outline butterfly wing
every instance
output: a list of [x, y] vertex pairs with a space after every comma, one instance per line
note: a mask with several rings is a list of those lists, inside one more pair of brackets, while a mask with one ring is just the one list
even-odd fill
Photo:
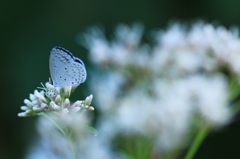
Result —
[[59, 47], [54, 47], [51, 52], [50, 57], [50, 73], [52, 78], [53, 84], [56, 87], [73, 86], [77, 86], [82, 83], [86, 80], [87, 75], [84, 63], [78, 58], [74, 57], [69, 51], [63, 48]]
[[58, 80], [59, 87], [70, 86], [77, 86], [82, 83], [86, 80], [86, 71], [85, 66], [80, 63], [79, 63], [74, 60], [75, 61], [68, 64], [64, 67], [59, 70], [58, 77], [57, 82]]

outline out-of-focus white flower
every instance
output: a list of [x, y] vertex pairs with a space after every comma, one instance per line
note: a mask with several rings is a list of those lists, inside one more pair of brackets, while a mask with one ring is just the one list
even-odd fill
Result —
[[86, 45], [90, 52], [91, 60], [96, 63], [99, 64], [117, 64], [122, 67], [126, 67], [130, 64], [136, 59], [134, 58], [133, 58], [135, 53], [143, 51], [138, 47], [141, 41], [143, 32], [143, 26], [139, 24], [136, 24], [132, 26], [134, 27], [129, 27], [125, 25], [119, 25], [116, 30], [116, 32], [115, 41], [111, 43], [108, 43], [105, 37], [102, 32], [98, 29], [94, 28], [93, 27], [89, 34], [85, 34], [84, 36], [87, 44]]
[[116, 44], [119, 45], [124, 45], [129, 48], [134, 48], [138, 47], [141, 41], [141, 40], [143, 33], [143, 25], [139, 24], [135, 24], [131, 27], [130, 27], [126, 25], [120, 24], [122, 25], [118, 25], [116, 29]]
[[[177, 49], [175, 48], [181, 48], [186, 46], [186, 34], [184, 28], [184, 27], [179, 24], [175, 24], [171, 26], [170, 27], [167, 31], [160, 31], [157, 35], [156, 39], [160, 47], [164, 47], [162, 48], [167, 49], [174, 51]], [[175, 47], [172, 47], [173, 46]]]
[[[93, 94], [97, 93], [98, 95], [95, 101], [97, 102], [95, 103], [102, 103], [102, 104], [98, 109], [103, 112], [110, 111], [110, 109], [116, 104], [116, 99], [117, 95], [121, 92], [121, 88], [125, 78], [122, 74], [111, 72], [110, 72], [106, 75], [104, 74], [97, 78], [93, 78], [91, 82], [91, 87], [94, 92]], [[103, 80], [104, 82], [100, 84]], [[101, 93], [99, 95], [99, 92], [103, 92]]]
[[[101, 111], [100, 118], [97, 129], [108, 137], [103, 141], [110, 143], [113, 138], [119, 134], [131, 135], [138, 134], [155, 137], [155, 145], [162, 150], [168, 149], [168, 150], [181, 143], [193, 126], [193, 121], [197, 118], [205, 123], [209, 128], [218, 127], [228, 123], [232, 115], [231, 110], [227, 105], [228, 101], [228, 77], [220, 69], [225, 66], [229, 72], [233, 72], [240, 77], [240, 65], [238, 61], [240, 54], [240, 41], [237, 31], [228, 30], [223, 27], [215, 27], [210, 24], [196, 23], [193, 27], [188, 29], [182, 25], [178, 24], [174, 24], [165, 31], [162, 30], [154, 35], [155, 44], [143, 44], [142, 40], [143, 34], [143, 27], [138, 25], [129, 26], [121, 25], [117, 27], [115, 37], [112, 41], [108, 42], [102, 32], [98, 33], [102, 38], [96, 38], [95, 34], [89, 36], [91, 41], [100, 40], [99, 44], [105, 44], [101, 47], [108, 46], [104, 53], [108, 60], [109, 70], [105, 69], [104, 75], [96, 73], [92, 75], [94, 80], [91, 83], [91, 87], [94, 92], [95, 97]], [[96, 62], [97, 53], [91, 50], [98, 50], [95, 44], [88, 43], [87, 47], [90, 51], [91, 59], [99, 67], [106, 66], [106, 63], [100, 62]]]
[[35, 143], [30, 150], [30, 151], [26, 158], [29, 159], [35, 158], [38, 159], [48, 158], [59, 159], [71, 158], [71, 153], [69, 150], [69, 148], [68, 139], [63, 136], [55, 127], [55, 125], [45, 118], [44, 117], [40, 117], [38, 120], [37, 125], [37, 130], [39, 134], [39, 138]]
[[227, 103], [228, 95], [228, 91], [226, 78], [225, 78], [221, 76], [213, 76], [215, 77], [205, 78], [197, 77], [192, 79], [192, 87], [194, 88], [194, 92], [196, 100], [198, 101], [197, 106], [199, 113], [208, 125], [217, 126], [225, 124], [229, 121], [232, 114], [231, 113]]
[[91, 59], [96, 63], [102, 64], [107, 63], [109, 62], [111, 54], [111, 50], [105, 37], [101, 30], [98, 28], [92, 28], [90, 31], [91, 34], [85, 34], [84, 37], [86, 42], [85, 46], [88, 48], [91, 53]]
[[78, 156], [82, 156], [82, 158], [87, 159], [97, 159], [95, 158], [104, 159], [122, 159], [117, 154], [113, 152], [111, 148], [110, 148], [108, 143], [104, 143], [104, 141], [100, 138], [102, 137], [94, 137], [96, 138], [90, 137], [86, 137], [88, 138], [82, 139], [80, 144], [83, 151], [82, 152], [81, 154], [80, 151]]
[[[39, 134], [39, 138], [35, 145], [34, 143], [32, 150], [31, 148], [30, 150], [30, 154], [26, 157], [30, 159], [35, 158], [48, 158], [50, 157], [54, 159], [55, 158], [64, 159], [68, 158], [72, 158], [70, 148], [71, 150], [69, 138], [65, 136], [58, 131], [53, 123], [43, 117], [38, 118], [37, 126], [37, 130]], [[60, 123], [66, 127], [70, 128], [71, 129], [68, 129], [72, 131], [71, 138], [73, 149], [77, 154], [77, 158], [83, 155], [82, 153], [78, 153], [78, 152], [82, 152], [81, 149], [81, 142], [84, 142], [84, 138], [86, 137], [85, 125], [89, 123], [89, 118], [87, 118], [84, 114], [74, 113], [73, 112], [71, 116], [67, 115], [70, 112], [64, 112], [69, 110], [65, 109], [64, 109], [60, 115], [61, 116], [50, 115], [50, 116], [56, 123]]]

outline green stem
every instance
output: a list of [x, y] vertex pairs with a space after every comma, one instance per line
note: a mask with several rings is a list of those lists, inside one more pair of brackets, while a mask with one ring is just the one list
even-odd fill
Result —
[[65, 136], [66, 136], [66, 134], [64, 130], [55, 122], [52, 118], [45, 113], [41, 113], [38, 115], [43, 115], [45, 117], [54, 124], [61, 133]]
[[71, 136], [69, 134], [68, 138], [70, 149], [71, 149], [72, 159], [76, 159], [76, 158], [74, 150], [71, 138]]
[[165, 158], [168, 159], [173, 159], [177, 158], [178, 154], [179, 156], [180, 150], [179, 149], [175, 149], [167, 153]]
[[202, 127], [195, 138], [187, 153], [184, 159], [192, 159], [197, 150], [206, 136], [208, 132], [208, 129], [206, 127]]
[[53, 120], [50, 116], [45, 113], [39, 113], [39, 115], [43, 115], [45, 117], [56, 126], [59, 131], [66, 137], [68, 138], [69, 145], [71, 150], [72, 159], [76, 159], [75, 153], [73, 147], [73, 146], [72, 142], [71, 137], [70, 133], [71, 134], [70, 132], [69, 135], [67, 135], [67, 133]]

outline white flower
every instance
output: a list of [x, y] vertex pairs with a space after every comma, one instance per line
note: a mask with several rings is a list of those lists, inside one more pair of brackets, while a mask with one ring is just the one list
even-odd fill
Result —
[[131, 27], [129, 27], [125, 25], [121, 25], [117, 27], [116, 32], [115, 41], [111, 43], [108, 43], [105, 37], [102, 32], [98, 29], [94, 28], [91, 30], [89, 34], [85, 34], [85, 39], [87, 43], [86, 46], [90, 51], [90, 59], [94, 62], [98, 64], [117, 64], [122, 67], [126, 67], [134, 61], [131, 56], [135, 53], [140, 51], [138, 49], [142, 36], [143, 30], [143, 26], [139, 24], [136, 24]]
[[216, 76], [209, 78], [205, 78], [207, 79], [197, 77], [192, 83], [195, 90], [196, 97], [198, 101], [197, 108], [205, 121], [210, 125], [216, 126], [220, 126], [229, 122], [231, 115], [232, 115], [229, 108], [227, 103], [228, 93], [227, 82], [225, 78], [220, 76]]
[[133, 48], [138, 47], [139, 43], [140, 44], [143, 32], [143, 25], [139, 24], [135, 24], [131, 27], [130, 27], [126, 25], [118, 25], [116, 29], [116, 44], [119, 44], [124, 45], [129, 48]]
[[55, 125], [54, 125], [45, 118], [44, 117], [40, 117], [38, 120], [37, 125], [37, 130], [39, 134], [39, 138], [32, 147], [26, 158], [31, 159], [33, 158], [40, 159], [46, 158], [59, 159], [71, 158], [71, 153], [69, 150], [69, 146], [67, 138], [64, 137], [55, 127]]
[[84, 37], [86, 41], [86, 42], [85, 46], [89, 49], [91, 58], [90, 58], [93, 62], [101, 64], [108, 63], [110, 59], [110, 55], [111, 51], [110, 47], [107, 42], [104, 35], [103, 34], [100, 29], [96, 28], [92, 28], [90, 31], [90, 34], [85, 34]]
[[90, 105], [92, 101], [93, 97], [92, 93], [90, 96], [86, 97], [85, 101], [86, 105]]
[[110, 72], [106, 75], [99, 76], [97, 77], [92, 79], [91, 84], [91, 86], [94, 92], [94, 95], [96, 92], [97, 96], [96, 100], [98, 104], [100, 104], [102, 105], [98, 107], [100, 111], [104, 112], [105, 111], [110, 111], [111, 107], [116, 103], [116, 98], [118, 93], [121, 92], [120, 86], [121, 87], [124, 81], [124, 77], [122, 74]]
[[185, 47], [186, 45], [186, 35], [185, 31], [181, 25], [179, 24], [174, 24], [166, 31], [161, 31], [158, 33], [157, 40], [158, 44], [159, 42], [160, 47], [164, 47], [163, 48], [171, 51], [175, 51], [177, 47], [178, 48]]
[[[70, 111], [77, 112], [82, 108], [92, 111], [94, 110], [94, 106], [90, 106], [93, 96], [93, 95], [88, 96], [85, 100], [87, 100], [83, 103], [82, 101], [78, 101], [71, 105], [70, 101], [68, 97], [69, 97], [71, 93], [72, 87], [65, 87], [62, 89], [58, 87], [54, 88], [55, 87], [48, 82], [44, 85], [46, 86], [42, 85], [43, 87], [41, 91], [35, 90], [34, 93], [29, 96], [30, 100], [26, 99], [25, 98], [24, 103], [27, 105], [21, 107], [21, 110], [26, 111], [18, 114], [18, 116], [23, 117], [38, 115], [45, 112], [66, 112]], [[62, 92], [63, 94], [60, 93]]]
[[[111, 144], [111, 140], [118, 134], [130, 135], [139, 134], [148, 136], [151, 135], [155, 140], [155, 146], [161, 150], [168, 150], [177, 145], [181, 145], [182, 141], [195, 125], [193, 124], [193, 120], [199, 119], [205, 123], [210, 128], [218, 127], [228, 123], [232, 115], [231, 108], [227, 106], [228, 98], [228, 80], [225, 73], [221, 73], [221, 68], [226, 67], [227, 71], [236, 73], [240, 77], [240, 65], [237, 61], [240, 54], [240, 40], [236, 31], [230, 31], [222, 27], [214, 27], [210, 24], [196, 23], [192, 28], [188, 29], [182, 25], [178, 24], [174, 24], [165, 31], [162, 30], [155, 34], [154, 40], [156, 44], [142, 44], [143, 28], [135, 25], [131, 27], [123, 25], [117, 27], [114, 40], [108, 42], [103, 34], [98, 32], [103, 38], [97, 38], [93, 34], [92, 41], [100, 39], [107, 48], [105, 52], [108, 62], [103, 64], [99, 62], [97, 67], [104, 66], [104, 74], [97, 73], [93, 74], [93, 79], [91, 86], [100, 110], [100, 119], [98, 122], [98, 129], [107, 136], [103, 141]], [[88, 43], [89, 50], [96, 49], [95, 45]], [[96, 53], [91, 52], [91, 57]], [[111, 69], [106, 69], [106, 64]]]

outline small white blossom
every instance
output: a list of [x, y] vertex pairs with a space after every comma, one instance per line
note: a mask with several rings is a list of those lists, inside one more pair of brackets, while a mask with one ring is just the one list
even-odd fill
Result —
[[73, 112], [77, 112], [81, 110], [81, 107], [76, 107], [72, 108], [72, 110]]
[[64, 102], [64, 108], [69, 108], [70, 106], [70, 101], [67, 97]]
[[63, 114], [65, 114], [69, 113], [69, 110], [66, 108], [65, 107], [62, 111]]
[[21, 106], [21, 108], [20, 106], [21, 110], [25, 111], [29, 109], [27, 106]]
[[83, 102], [81, 101], [77, 101], [73, 103], [71, 107], [81, 107], [81, 106]]
[[85, 101], [86, 105], [90, 105], [92, 101], [93, 97], [92, 93], [90, 96], [86, 97]]
[[26, 110], [25, 112], [18, 113], [19, 118], [20, 117], [24, 117], [27, 116]]
[[33, 105], [34, 104], [27, 99], [25, 99], [24, 101], [24, 105], [25, 103], [28, 107], [32, 107]]
[[67, 86], [65, 87], [64, 88], [65, 96], [68, 97], [70, 96], [72, 88], [72, 86]]
[[89, 106], [88, 110], [93, 111], [94, 111], [94, 107], [90, 106]]
[[55, 100], [56, 103], [60, 103], [62, 99], [60, 95], [61, 94], [57, 94]]
[[36, 99], [36, 97], [32, 94], [30, 94], [29, 97], [31, 101], [37, 100]]
[[53, 101], [50, 102], [50, 107], [54, 110], [60, 110], [60, 106], [59, 106]]

